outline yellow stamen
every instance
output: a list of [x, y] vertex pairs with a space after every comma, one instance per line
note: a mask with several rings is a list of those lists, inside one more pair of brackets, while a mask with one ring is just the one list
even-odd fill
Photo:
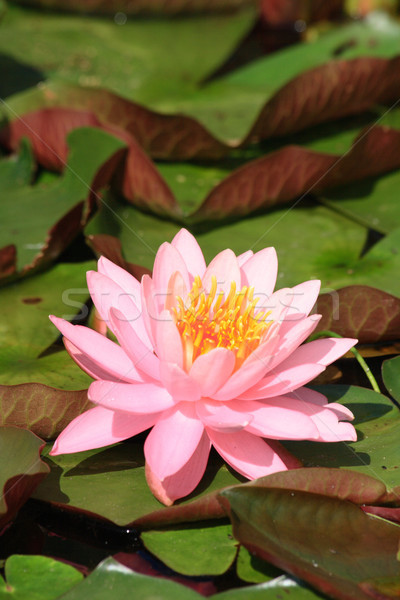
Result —
[[254, 297], [254, 289], [244, 286], [240, 292], [236, 293], [236, 283], [232, 282], [229, 292], [224, 300], [223, 292], [217, 293], [217, 281], [214, 275], [211, 280], [211, 287], [208, 294], [204, 289], [200, 277], [196, 276], [186, 302], [181, 297], [177, 296], [175, 308], [171, 309], [181, 336], [184, 352], [184, 366], [187, 371], [197, 357], [215, 348], [220, 347], [226, 348], [236, 353], [236, 370], [265, 338], [266, 333], [273, 321], [265, 321], [271, 312], [265, 311], [256, 312], [258, 299]]

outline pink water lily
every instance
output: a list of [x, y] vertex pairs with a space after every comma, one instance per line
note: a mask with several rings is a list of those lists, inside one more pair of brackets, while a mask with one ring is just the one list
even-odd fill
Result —
[[308, 316], [319, 293], [320, 281], [310, 281], [273, 292], [277, 275], [277, 258], [274, 248], [266, 248], [254, 254], [250, 251], [238, 256], [228, 249], [221, 252], [207, 266], [197, 240], [183, 228], [170, 243], [164, 243], [157, 252], [152, 277], [145, 274], [140, 282], [124, 270], [103, 257], [98, 261], [98, 270], [87, 273], [88, 288], [98, 312], [118, 340], [119, 345], [97, 332], [56, 317], [50, 317], [63, 335], [66, 348], [77, 364], [95, 380], [89, 387], [88, 396], [95, 406], [72, 421], [56, 440], [51, 454], [71, 453], [113, 444], [151, 428], [144, 445], [147, 481], [155, 496], [167, 505], [192, 492], [204, 474], [211, 446], [239, 473], [250, 479], [298, 466], [298, 462], [276, 440], [310, 440], [329, 442], [356, 440], [355, 428], [348, 422], [353, 414], [341, 405], [328, 402], [325, 396], [304, 386], [356, 343], [353, 339], [323, 339], [303, 344], [319, 322], [318, 315]]

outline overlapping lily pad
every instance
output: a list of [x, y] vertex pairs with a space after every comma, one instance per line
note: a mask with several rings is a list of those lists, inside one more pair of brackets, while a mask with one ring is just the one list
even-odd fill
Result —
[[[67, 143], [70, 148], [68, 164], [62, 177], [51, 183], [39, 183], [33, 186], [28, 184], [26, 173], [30, 176], [31, 166], [24, 167], [26, 160], [26, 149], [14, 165], [8, 158], [2, 170], [5, 187], [0, 209], [2, 228], [0, 239], [0, 246], [7, 249], [11, 244], [17, 248], [13, 273], [23, 274], [47, 265], [57, 257], [71, 242], [87, 221], [89, 206], [84, 202], [98, 191], [100, 186], [105, 186], [110, 175], [108, 171], [101, 172], [102, 166], [107, 170], [107, 162], [124, 148], [124, 144], [116, 138], [96, 129], [87, 130], [83, 129], [72, 132], [66, 143], [62, 130], [59, 137], [63, 146]], [[10, 180], [12, 166], [15, 174], [16, 186]], [[9, 266], [0, 276], [7, 277], [11, 274]], [[57, 131], [52, 130], [51, 135], [57, 136]], [[30, 219], [25, 218], [29, 213]]]
[[0, 596], [1, 600], [49, 600], [56, 600], [82, 580], [83, 576], [78, 570], [71, 566], [48, 557], [40, 556], [33, 556], [13, 555], [6, 560], [5, 565], [5, 581], [0, 577]]
[[[356, 599], [365, 600], [371, 596], [364, 591], [367, 581], [382, 577], [400, 578], [400, 565], [397, 559], [399, 536], [399, 526], [368, 516], [359, 508], [348, 502], [311, 493], [278, 489], [265, 490], [261, 488], [244, 486], [222, 492], [221, 496], [230, 513], [235, 537], [249, 549], [268, 561], [305, 580], [322, 592], [344, 600]], [[382, 594], [381, 599], [391, 598], [389, 594]], [[349, 562], [349, 550], [352, 558]]]
[[0, 506], [0, 532], [6, 523], [13, 518], [20, 508], [30, 496], [39, 483], [47, 474], [49, 470], [47, 465], [39, 458], [43, 442], [31, 432], [16, 428], [0, 428], [0, 478], [1, 483]]
[[71, 391], [75, 390], [86, 390], [92, 379], [78, 368], [66, 352], [61, 347], [51, 353], [44, 352], [58, 338], [58, 332], [47, 318], [50, 313], [70, 319], [74, 318], [81, 311], [80, 315], [84, 317], [87, 310], [85, 305], [88, 295], [84, 272], [94, 266], [93, 262], [82, 264], [69, 264], [59, 265], [43, 274], [8, 286], [1, 291], [2, 309], [0, 359], [1, 370], [0, 381], [0, 390], [1, 424], [9, 424], [27, 427], [46, 438], [52, 438], [64, 428], [71, 419], [88, 407], [86, 391]]

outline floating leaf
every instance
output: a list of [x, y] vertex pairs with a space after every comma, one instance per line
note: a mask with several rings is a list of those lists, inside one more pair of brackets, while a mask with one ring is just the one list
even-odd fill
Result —
[[[252, 25], [257, 12], [251, 8], [222, 15], [199, 15], [195, 18], [188, 16], [171, 21], [167, 19], [125, 19], [116, 13], [124, 9], [116, 9], [112, 18], [90, 17], [90, 28], [87, 16], [53, 14], [48, 11], [23, 9], [10, 2], [7, 13], [1, 25], [0, 52], [12, 60], [11, 81], [2, 80], [2, 97], [6, 98], [16, 89], [22, 90], [41, 81], [51, 79], [93, 88], [108, 88], [126, 98], [132, 98], [143, 103], [166, 96], [186, 96], [227, 58]], [[26, 77], [27, 67], [36, 74], [36, 81]], [[66, 96], [62, 101], [65, 107], [75, 108]], [[28, 110], [34, 110], [35, 106], [29, 105]], [[16, 82], [16, 74], [20, 75]]]
[[[149, 490], [145, 477], [143, 443], [142, 439], [135, 439], [128, 443], [121, 444], [108, 448], [102, 448], [80, 453], [47, 457], [51, 470], [50, 475], [36, 491], [35, 498], [61, 507], [66, 510], [89, 512], [121, 526], [128, 524], [133, 527], [141, 526], [143, 516], [157, 511], [155, 518], [150, 519], [151, 524], [158, 523], [157, 515], [162, 507]], [[197, 497], [230, 485], [237, 484], [239, 480], [218, 460], [209, 462], [205, 476], [194, 493]], [[187, 500], [181, 505], [183, 506], [191, 500]], [[44, 452], [47, 456], [49, 448]]]
[[368, 286], [350, 286], [337, 290], [333, 290], [329, 293], [321, 295], [318, 299], [315, 312], [322, 315], [315, 331], [331, 330], [344, 337], [352, 337], [358, 339], [360, 343], [374, 343], [382, 341], [397, 340], [400, 336], [400, 299], [387, 293]]
[[115, 560], [108, 558], [98, 565], [94, 571], [82, 582], [77, 585], [63, 596], [63, 600], [86, 600], [90, 598], [94, 600], [110, 600], [110, 590], [113, 597], [131, 597], [133, 590], [137, 598], [160, 600], [201, 600], [203, 596], [175, 582], [155, 577], [151, 577], [136, 573]]
[[71, 566], [48, 557], [42, 556], [33, 556], [13, 555], [5, 561], [5, 581], [0, 577], [0, 596], [1, 600], [49, 600], [56, 600], [63, 594], [82, 581], [83, 576], [78, 570]]
[[169, 567], [176, 571], [185, 575], [197, 576], [202, 575], [220, 575], [228, 570], [235, 558], [237, 551], [237, 543], [232, 537], [230, 524], [214, 524], [210, 526], [187, 527], [178, 529], [145, 532], [141, 535], [143, 542], [147, 549]]
[[1, 484], [0, 507], [0, 531], [7, 522], [13, 518], [20, 508], [31, 495], [33, 491], [49, 471], [48, 467], [40, 458], [40, 452], [43, 446], [43, 441], [31, 432], [12, 427], [0, 428], [0, 470]]
[[[2, 303], [2, 321], [0, 327], [1, 340], [0, 351], [0, 384], [4, 386], [13, 386], [29, 382], [38, 383], [67, 390], [85, 389], [92, 379], [79, 369], [64, 350], [41, 355], [58, 338], [58, 333], [48, 318], [48, 314], [55, 314], [71, 320], [81, 311], [80, 318], [85, 317], [86, 308], [84, 304], [88, 296], [85, 272], [95, 266], [93, 262], [77, 264], [60, 264], [40, 275], [8, 286], [0, 290], [0, 296]], [[8, 393], [15, 394], [15, 401], [19, 395], [17, 390], [11, 388]], [[35, 386], [28, 396], [34, 401]], [[61, 403], [65, 405], [65, 397], [59, 396]], [[2, 392], [7, 394], [3, 387]]]
[[[202, 79], [188, 76], [193, 65], [180, 74], [178, 60], [170, 61], [169, 53], [164, 52], [165, 47], [176, 47], [184, 22], [171, 28], [174, 41], [165, 41], [152, 81], [142, 80], [140, 63], [135, 63], [135, 76], [124, 71], [118, 54], [118, 66], [110, 70], [113, 58], [109, 49], [104, 61], [108, 66], [107, 76], [96, 77], [96, 85], [106, 88], [102, 90], [71, 86], [55, 81], [8, 100], [3, 109], [11, 120], [32, 110], [57, 106], [92, 112], [100, 121], [120, 127], [133, 135], [144, 149], [154, 157], [163, 159], [214, 158], [226, 154], [229, 149], [278, 135], [282, 136], [319, 123], [368, 110], [378, 103], [394, 102], [398, 99], [397, 76], [399, 65], [399, 25], [393, 21], [383, 28], [381, 19], [371, 17], [369, 21], [339, 28], [312, 42], [295, 46], [273, 54], [222, 78], [196, 89], [193, 83]], [[53, 51], [67, 26], [68, 17], [64, 17], [62, 33], [54, 19], [41, 15], [41, 25], [46, 18], [51, 29], [50, 39], [57, 35], [57, 42], [53, 41]], [[85, 46], [82, 50], [83, 59], [90, 65], [79, 82], [83, 87], [85, 77], [89, 77], [95, 61]], [[197, 18], [194, 27], [195, 33], [190, 34], [190, 49], [196, 48], [202, 26]], [[185, 61], [191, 61], [194, 54], [185, 47], [179, 54], [176, 48], [174, 55]], [[149, 47], [149, 39], [161, 40], [160, 31], [147, 32], [145, 47]], [[141, 33], [132, 32], [129, 43], [143, 35], [149, 25], [141, 22]], [[204, 38], [212, 45], [210, 34], [201, 37], [202, 58], [195, 64], [204, 63]], [[340, 58], [350, 60], [333, 60], [337, 47], [346, 47]], [[120, 46], [125, 29], [118, 37], [116, 46]], [[69, 78], [72, 82], [76, 77], [76, 68]], [[5, 51], [9, 52], [12, 44], [6, 42]], [[72, 28], [82, 26], [76, 20]], [[213, 33], [221, 36], [217, 26]], [[30, 49], [36, 45], [30, 38]], [[29, 26], [25, 15], [24, 27]], [[348, 40], [355, 42], [347, 47]], [[18, 19], [13, 25], [18, 29]], [[63, 80], [67, 79], [64, 68]], [[213, 21], [208, 18], [210, 28]]]
[[385, 484], [389, 491], [400, 486], [400, 449], [398, 441], [398, 430], [400, 422], [400, 412], [388, 398], [373, 391], [355, 386], [333, 385], [317, 388], [332, 401], [338, 401], [345, 404], [355, 415], [355, 425], [358, 435], [357, 442], [340, 443], [296, 442], [284, 442], [285, 447], [296, 456], [308, 467], [338, 467], [369, 475]]
[[396, 357], [389, 360], [384, 361], [382, 368], [382, 375], [384, 383], [389, 392], [398, 403], [400, 400], [400, 357]]
[[[55, 389], [39, 383], [28, 383], [17, 385], [0, 385], [0, 426], [11, 425], [28, 429], [44, 439], [53, 439], [78, 415], [92, 406], [87, 397], [87, 391], [70, 391]], [[62, 378], [59, 382], [62, 386]]]
[[[230, 513], [235, 537], [252, 552], [294, 575], [302, 578], [322, 592], [344, 600], [354, 598], [365, 600], [371, 597], [361, 590], [363, 582], [372, 578], [387, 577], [400, 577], [400, 565], [396, 558], [399, 541], [399, 530], [397, 526], [365, 514], [361, 509], [346, 501], [306, 492], [273, 489], [265, 490], [260, 488], [243, 486], [223, 491], [221, 496]], [[385, 595], [381, 598], [390, 598]]]
[[[71, 149], [67, 168], [63, 177], [53, 183], [9, 188], [3, 197], [0, 209], [0, 217], [2, 221], [2, 232], [0, 238], [0, 246], [8, 246], [12, 244], [16, 246], [17, 270], [21, 275], [46, 265], [55, 259], [75, 237], [87, 220], [87, 208], [82, 201], [88, 198], [107, 182], [101, 172], [103, 164], [107, 169], [107, 162], [124, 146], [119, 140], [99, 130], [80, 129], [74, 131], [68, 139]], [[10, 272], [7, 268], [5, 275]], [[30, 218], [26, 219], [28, 213]]]
[[258, 0], [183, 0], [177, 4], [174, 0], [58, 0], [23, 0], [22, 4], [28, 4], [32, 6], [56, 10], [91, 13], [119, 14], [118, 11], [122, 11], [121, 24], [125, 24], [126, 20], [126, 14], [130, 15], [143, 14], [177, 14], [186, 13], [231, 11], [243, 7], [256, 4]]

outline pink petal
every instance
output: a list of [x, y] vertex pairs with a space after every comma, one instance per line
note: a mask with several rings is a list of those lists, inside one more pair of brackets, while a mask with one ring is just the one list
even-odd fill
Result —
[[207, 428], [207, 432], [214, 447], [227, 463], [242, 475], [250, 479], [255, 479], [279, 471], [287, 470], [285, 463], [264, 440], [243, 430], [235, 433], [221, 433], [211, 429]]
[[135, 303], [133, 296], [123, 290], [123, 289], [107, 276], [90, 270], [87, 274], [87, 281], [90, 294], [99, 313], [104, 322], [112, 329], [109, 317], [109, 312], [111, 308], [117, 308], [124, 316], [125, 320], [131, 323], [135, 328], [138, 334], [146, 345], [150, 347], [150, 344], [145, 327], [143, 322], [141, 309]]
[[309, 336], [313, 332], [321, 317], [314, 315], [313, 316], [305, 318], [299, 322], [295, 321], [284, 322], [279, 329], [280, 341], [277, 347], [275, 356], [270, 365], [270, 369], [273, 369], [283, 362], [286, 358], [292, 354], [296, 348], [300, 346]]
[[[180, 272], [187, 288], [191, 287], [189, 279], [187, 267], [183, 257], [176, 247], [168, 243], [164, 243], [160, 247], [156, 255], [153, 270], [153, 277], [152, 277], [156, 291], [160, 294], [167, 294], [168, 286], [171, 276], [176, 272]], [[165, 296], [163, 303], [165, 306]]]
[[154, 348], [155, 346], [157, 324], [160, 312], [157, 302], [155, 290], [153, 282], [149, 275], [145, 274], [142, 278], [141, 291], [142, 317], [145, 328], [152, 347]]
[[73, 453], [101, 447], [113, 444], [129, 438], [153, 426], [159, 416], [157, 414], [145, 415], [128, 415], [125, 413], [118, 413], [100, 406], [96, 406], [77, 417], [64, 429], [57, 439], [50, 454], [55, 455], [67, 453]]
[[278, 341], [277, 337], [273, 337], [262, 344], [255, 350], [251, 354], [240, 367], [217, 392], [212, 395], [213, 399], [225, 401], [233, 399], [241, 395], [259, 381], [268, 370], [269, 364], [273, 358], [276, 345]]
[[121, 377], [114, 377], [111, 372], [96, 363], [88, 356], [84, 354], [66, 338], [64, 336], [63, 340], [65, 347], [71, 357], [83, 371], [85, 371], [88, 375], [94, 379], [103, 379], [117, 382], [121, 381]]
[[[296, 392], [294, 392], [288, 400], [294, 404], [298, 404], [299, 408], [304, 414], [308, 414], [315, 424], [318, 430], [319, 434], [316, 441], [330, 442], [347, 441], [357, 441], [357, 436], [356, 431], [352, 425], [348, 423], [341, 423], [338, 419], [343, 418], [342, 416], [344, 413], [346, 419], [349, 416], [346, 409], [342, 414], [341, 410], [336, 410], [337, 405], [334, 403], [323, 406], [313, 403], [307, 402], [301, 399], [295, 401]], [[349, 410], [350, 416], [352, 414]]]
[[297, 389], [292, 393], [289, 396], [305, 402], [309, 402], [325, 408], [328, 408], [334, 412], [340, 420], [345, 420], [349, 421], [354, 420], [354, 414], [346, 407], [340, 404], [333, 402], [329, 402], [326, 396], [319, 392], [305, 387]]
[[284, 323], [288, 311], [293, 300], [293, 296], [291, 292], [291, 288], [281, 288], [268, 297], [264, 295], [260, 297], [256, 307], [257, 311], [268, 312], [267, 322]]
[[227, 380], [232, 374], [235, 364], [235, 356], [233, 352], [225, 348], [215, 348], [209, 352], [198, 357], [194, 362], [190, 370], [190, 377], [199, 384], [202, 396], [206, 397], [214, 394]]
[[160, 314], [159, 319], [156, 323], [156, 341], [155, 350], [160, 361], [165, 361], [173, 363], [182, 368], [183, 366], [183, 347], [181, 337], [170, 312], [168, 311], [164, 311]]
[[159, 380], [159, 360], [154, 354], [152, 349], [147, 346], [137, 334], [134, 328], [130, 323], [124, 320], [124, 315], [119, 311], [112, 308], [110, 311], [110, 320], [118, 340], [123, 349], [135, 365], [135, 367], [153, 379]]
[[[241, 402], [253, 416], [251, 423], [246, 427], [246, 431], [263, 437], [280, 440], [303, 440], [318, 439], [319, 435], [317, 428], [307, 411], [302, 411], [302, 403], [285, 397], [274, 397], [269, 402], [243, 401]], [[316, 413], [319, 408], [315, 408]]]
[[88, 392], [88, 398], [93, 402], [106, 408], [117, 411], [124, 411], [136, 414], [148, 414], [162, 412], [172, 407], [175, 403], [165, 388], [156, 385], [152, 383], [140, 383], [136, 384], [122, 383], [118, 383], [106, 381], [95, 381], [90, 386]]
[[254, 288], [254, 297], [259, 297], [261, 300], [269, 298], [273, 291], [275, 286], [278, 269], [278, 262], [276, 252], [274, 248], [270, 247], [259, 251], [244, 264], [241, 269], [242, 275], [242, 285], [246, 285]]
[[327, 397], [323, 394], [315, 390], [305, 387], [299, 387], [292, 393], [287, 396], [306, 402], [310, 402], [319, 406], [325, 406], [328, 402]]
[[181, 403], [163, 414], [147, 437], [144, 447], [146, 461], [156, 478], [162, 480], [176, 473], [189, 461], [199, 444], [204, 431], [204, 427], [197, 417], [193, 403]]
[[169, 311], [178, 308], [178, 304], [177, 297], [184, 299], [187, 297], [188, 291], [182, 276], [180, 272], [176, 271], [171, 277], [168, 284], [168, 294], [165, 303], [165, 309]]
[[323, 365], [313, 364], [305, 364], [301, 363], [278, 371], [279, 372], [271, 372], [254, 386], [240, 395], [241, 399], [251, 400], [266, 399], [285, 394], [294, 390], [308, 383], [326, 369]]
[[320, 289], [321, 282], [318, 280], [311, 280], [300, 284], [291, 288], [293, 299], [291, 303], [290, 308], [287, 314], [287, 319], [295, 320], [303, 318], [308, 315], [316, 303]]
[[288, 365], [294, 364], [298, 364], [302, 361], [305, 363], [318, 363], [325, 366], [330, 364], [342, 356], [356, 344], [359, 340], [347, 338], [326, 338], [324, 339], [316, 340], [303, 345], [296, 350], [280, 367], [284, 368]]
[[73, 325], [67, 321], [53, 316], [48, 317], [59, 330], [73, 345], [77, 349], [89, 359], [92, 369], [96, 366], [110, 374], [112, 378], [122, 381], [133, 382], [145, 381], [143, 374], [139, 372], [122, 348], [104, 336], [87, 327], [77, 325]]
[[206, 269], [206, 263], [201, 249], [194, 236], [185, 229], [181, 229], [175, 236], [170, 244], [178, 250], [186, 264], [189, 273], [193, 279], [196, 275], [202, 277]]
[[241, 267], [254, 255], [254, 252], [251, 250], [249, 250], [237, 256], [237, 260], [240, 268]]
[[98, 272], [110, 278], [130, 296], [131, 296], [136, 305], [139, 309], [141, 305], [141, 286], [139, 281], [127, 271], [106, 258], [103, 255], [98, 261]]
[[350, 421], [354, 420], [354, 414], [346, 407], [338, 403], [332, 402], [325, 404], [325, 407], [334, 412], [339, 420]]
[[197, 401], [201, 396], [201, 392], [199, 384], [179, 366], [173, 363], [161, 362], [160, 365], [160, 378], [163, 384], [175, 401]]
[[356, 340], [344, 338], [329, 338], [311, 342], [303, 345], [298, 348], [287, 358], [274, 369], [270, 371], [266, 377], [245, 393], [241, 395], [241, 399], [255, 399], [270, 398], [274, 396], [286, 394], [308, 383], [326, 369], [324, 368], [343, 354], [353, 346]]
[[235, 255], [232, 250], [226, 249], [218, 254], [210, 263], [206, 270], [202, 281], [205, 290], [209, 291], [211, 287], [212, 277], [215, 276], [217, 281], [217, 291], [223, 291], [226, 296], [231, 288], [231, 283], [235, 281], [237, 293], [241, 290], [241, 275], [238, 263]]
[[[250, 411], [246, 411], [243, 405], [247, 405], [247, 402], [238, 403], [234, 401], [228, 403], [224, 403], [217, 401], [207, 400], [203, 400], [196, 403], [196, 410], [199, 418], [205, 426], [214, 430], [229, 433], [240, 431], [251, 423], [253, 416]], [[243, 410], [238, 410], [240, 408]]]
[[191, 457], [183, 467], [174, 474], [161, 480], [155, 476], [147, 462], [145, 472], [148, 485], [150, 489], [157, 499], [167, 505], [171, 505], [175, 500], [186, 496], [192, 492], [197, 486], [203, 476], [206, 468], [211, 444], [205, 431], [203, 434], [197, 447]]

